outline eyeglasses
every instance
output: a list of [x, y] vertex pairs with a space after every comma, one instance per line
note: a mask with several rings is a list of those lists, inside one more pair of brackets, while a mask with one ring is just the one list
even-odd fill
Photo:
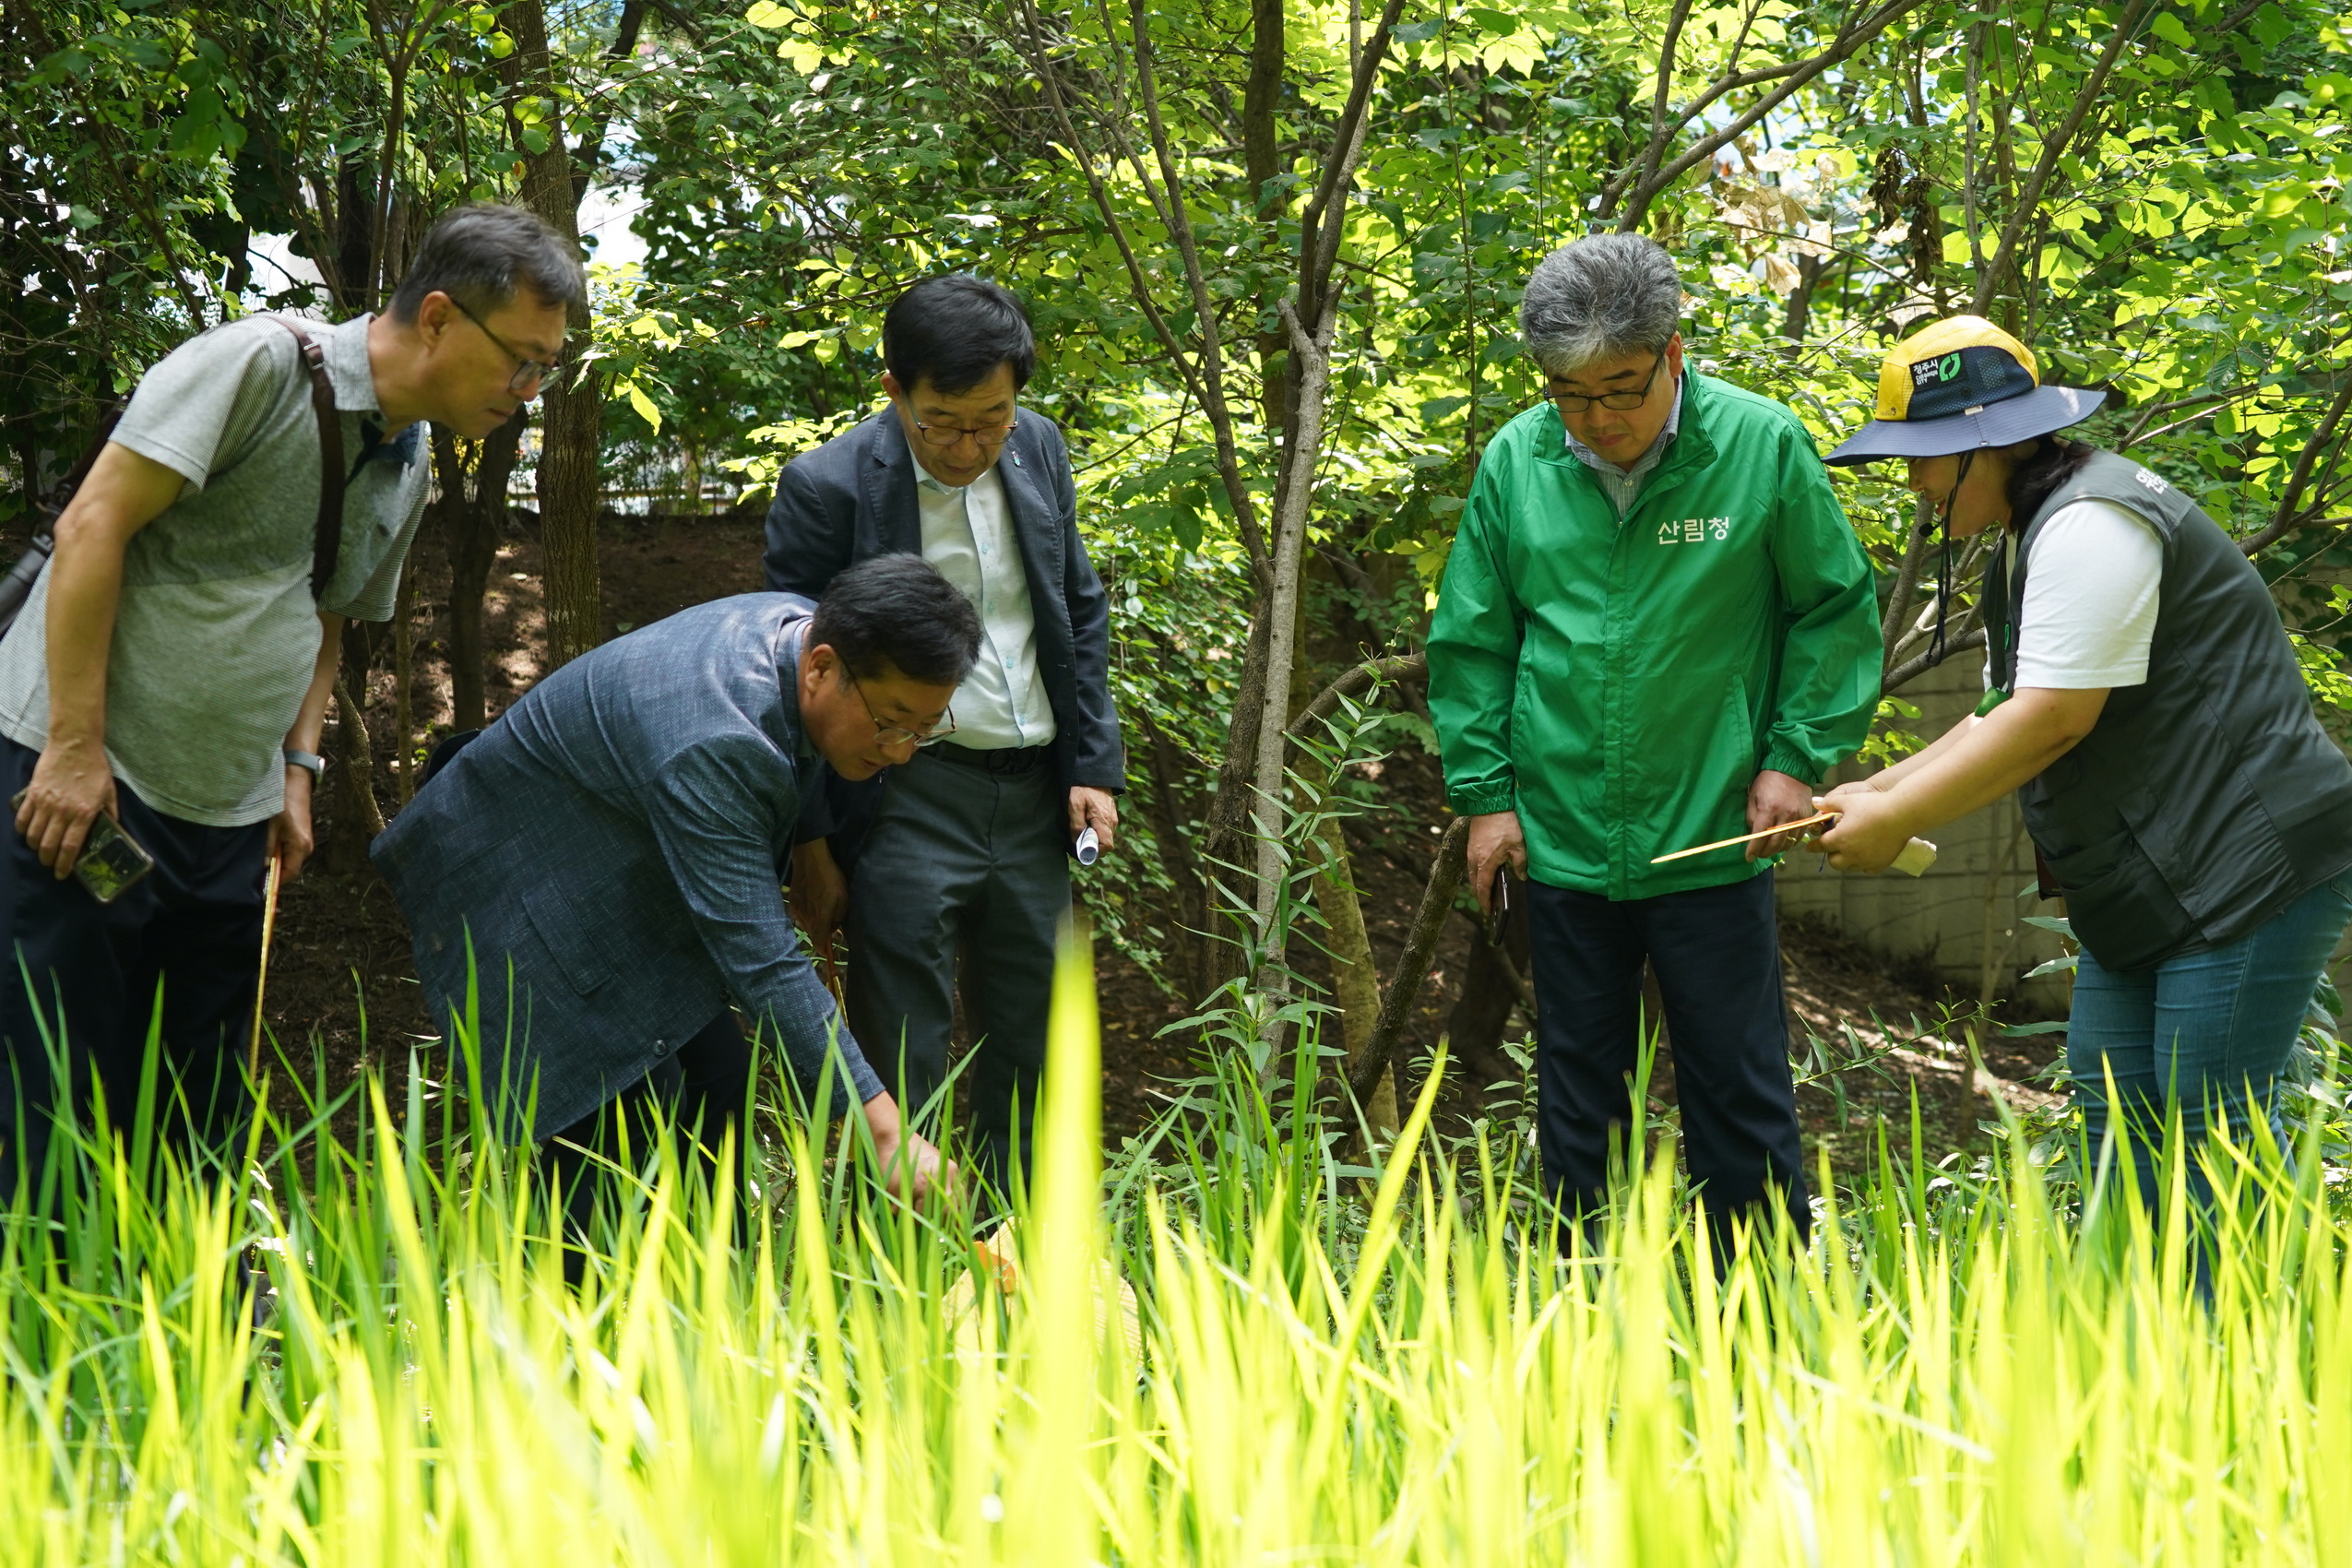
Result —
[[1649, 396], [1657, 375], [1663, 363], [1664, 350], [1661, 350], [1647, 377], [1638, 389], [1616, 391], [1592, 397], [1577, 394], [1549, 392], [1545, 395], [1564, 413], [1586, 412], [1595, 402], [1609, 410], [1622, 411], [1641, 407]]
[[1002, 446], [1017, 426], [1016, 415], [1002, 425], [976, 428], [925, 424], [915, 421], [914, 427], [926, 445], [940, 450], [953, 448], [968, 435], [984, 450], [993, 450]]
[[481, 330], [489, 340], [509, 358], [517, 362], [517, 368], [507, 384], [506, 390], [510, 395], [524, 396], [527, 388], [534, 388], [559, 368], [560, 361], [540, 361], [519, 353], [491, 330], [480, 316], [463, 303], [452, 297], [451, 303]]
[[951, 708], [945, 710], [940, 722], [926, 731], [919, 731], [902, 726], [887, 725], [875, 714], [859, 682], [844, 663], [840, 668], [843, 676], [857, 693], [876, 729], [875, 742], [885, 748], [909, 744], [926, 745], [956, 732]]

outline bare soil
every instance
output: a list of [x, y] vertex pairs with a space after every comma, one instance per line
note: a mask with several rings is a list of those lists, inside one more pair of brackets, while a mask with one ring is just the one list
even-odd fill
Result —
[[[2048, 1086], [2026, 1083], [2049, 1064], [2061, 1036], [1980, 1039], [1989, 1076], [1975, 1076], [1963, 1041], [1934, 1027], [1950, 999], [1930, 976], [1893, 965], [1828, 931], [1792, 921], [1782, 929], [1792, 1039], [1825, 1039], [1837, 1060], [1871, 1054], [1875, 1066], [1843, 1072], [1799, 1089], [1810, 1160], [1819, 1150], [1843, 1170], [1869, 1159], [1880, 1127], [1906, 1147], [1915, 1094], [1930, 1158], [1973, 1142], [1995, 1092], [2021, 1109], [2046, 1101]], [[321, 811], [322, 858], [285, 893], [269, 982], [267, 1011], [280, 1041], [320, 1040], [329, 1087], [354, 1082], [363, 1063], [374, 1063], [401, 1094], [412, 1048], [429, 1078], [440, 1076], [398, 909], [350, 839], [329, 790]], [[608, 634], [624, 633], [697, 602], [761, 587], [759, 523], [751, 517], [609, 518], [600, 544]], [[1410, 746], [1379, 766], [1376, 807], [1347, 826], [1371, 942], [1384, 976], [1394, 972], [1445, 814], [1437, 763]], [[1140, 1130], [1165, 1105], [1169, 1082], [1195, 1073], [1193, 1042], [1163, 1030], [1193, 1010], [1122, 954], [1098, 954], [1105, 1063], [1104, 1132], [1113, 1141]], [[493, 576], [487, 619], [489, 705], [494, 717], [540, 674], [541, 588], [533, 518], [521, 512]], [[446, 564], [437, 538], [418, 546], [410, 676], [412, 760], [448, 731]], [[1417, 1087], [1480, 936], [1466, 918], [1446, 926], [1405, 1035], [1406, 1088]], [[387, 637], [365, 686], [374, 793], [387, 818], [399, 802], [393, 646]], [[1486, 1089], [1457, 1068], [1443, 1099], [1450, 1120], [1478, 1115]], [[1652, 1085], [1661, 1110], [1673, 1102], [1670, 1059]], [[1313, 979], [1324, 960], [1302, 948], [1298, 965]], [[285, 1110], [294, 1107], [293, 1087], [280, 1079]], [[1513, 1016], [1511, 1038], [1524, 1036], [1527, 1020]]]

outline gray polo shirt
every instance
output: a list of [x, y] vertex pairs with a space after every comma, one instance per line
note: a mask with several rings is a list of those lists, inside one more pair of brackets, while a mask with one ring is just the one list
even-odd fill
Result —
[[[114, 776], [154, 810], [194, 823], [232, 827], [267, 820], [283, 807], [282, 745], [306, 692], [322, 640], [317, 610], [373, 622], [391, 617], [399, 572], [426, 498], [432, 465], [422, 422], [386, 445], [367, 351], [367, 315], [335, 327], [305, 324], [321, 346], [343, 429], [345, 460], [356, 468], [347, 488], [340, 554], [321, 605], [308, 590], [321, 469], [309, 377], [291, 335], [275, 322], [252, 317], [211, 329], [176, 349], [145, 375], [111, 439], [184, 476], [182, 494], [130, 541], [109, 661], [105, 744]], [[46, 745], [49, 713], [45, 625], [50, 573], [45, 571], [0, 648], [0, 733], [36, 751]]]

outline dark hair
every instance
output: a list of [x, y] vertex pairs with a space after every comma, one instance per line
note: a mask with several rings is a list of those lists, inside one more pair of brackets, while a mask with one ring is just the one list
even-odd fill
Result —
[[586, 277], [575, 247], [538, 216], [511, 205], [476, 204], [453, 208], [434, 221], [392, 297], [388, 310], [397, 322], [413, 322], [426, 295], [439, 291], [478, 315], [486, 315], [511, 302], [526, 286], [543, 304], [571, 306], [586, 302]]
[[2057, 489], [2079, 473], [2097, 449], [2088, 445], [2058, 436], [2046, 434], [2036, 438], [2036, 450], [2011, 469], [2005, 487], [2011, 513], [2011, 526], [2021, 529], [2032, 521]]
[[981, 634], [978, 615], [970, 601], [919, 554], [900, 552], [875, 555], [850, 566], [833, 578], [822, 596], [808, 628], [806, 647], [831, 646], [853, 675], [865, 679], [885, 679], [894, 671], [924, 685], [959, 685], [976, 660]]
[[883, 325], [883, 354], [885, 367], [907, 394], [927, 381], [933, 391], [951, 395], [965, 392], [985, 381], [1000, 364], [1009, 365], [1016, 390], [1026, 386], [1035, 367], [1035, 340], [1026, 312], [1017, 298], [1002, 287], [968, 274], [948, 274], [924, 279], [904, 292], [889, 307]]

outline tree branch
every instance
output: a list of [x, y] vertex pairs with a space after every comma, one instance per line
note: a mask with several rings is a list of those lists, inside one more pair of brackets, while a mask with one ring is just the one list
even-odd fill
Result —
[[1350, 94], [1336, 129], [1335, 150], [1302, 216], [1301, 270], [1301, 305], [1316, 319], [1318, 339], [1328, 341], [1329, 282], [1344, 231], [1346, 200], [1361, 151], [1368, 122], [1369, 101], [1405, 0], [1389, 0], [1356, 62]]
[[[1627, 191], [1619, 228], [1624, 233], [1636, 229], [1650, 202], [1683, 174], [1737, 139], [1776, 107], [1830, 67], [1844, 62], [1898, 18], [1925, 0], [1889, 0], [1887, 4], [1838, 31], [1828, 49], [1788, 70], [1775, 89], [1764, 95], [1744, 113], [1661, 167], [1649, 165], [1650, 153], [1645, 153], [1645, 172], [1632, 182], [1624, 174], [1604, 190], [1598, 215], [1610, 212], [1617, 191]], [[1680, 117], [1667, 132], [1669, 137], [1696, 113], [1695, 109]], [[1663, 157], [1663, 146], [1655, 148], [1655, 156]], [[1712, 93], [1702, 101], [1714, 101]]]
[[2065, 121], [2045, 144], [2005, 222], [1992, 260], [1979, 276], [1971, 300], [1970, 314], [1981, 315], [1991, 301], [2002, 279], [2011, 267], [2025, 225], [2035, 213], [2045, 186], [2101, 95], [2107, 78], [2135, 30], [2149, 0], [2129, 0], [2095, 66], [2082, 87]]
[[[2298, 525], [2297, 510], [2322, 453], [2337, 440], [2338, 431], [2352, 405], [2352, 375], [2346, 375], [2346, 384], [2327, 410], [2316, 430], [2305, 445], [2269, 525], [2254, 536], [2239, 542], [2244, 554], [2252, 558]], [[2323, 503], [2311, 508], [2315, 512], [2326, 510]]]
[[1987, 640], [1985, 630], [1980, 626], [1948, 641], [1940, 657], [1932, 647], [1907, 660], [1885, 674], [1882, 682], [1882, 695], [1891, 695], [1938, 664], [1965, 651], [1984, 647]]
[[1130, 12], [1137, 81], [1152, 146], [1167, 197], [1165, 214], [1190, 287], [1202, 348], [1201, 402], [1210, 420], [1220, 469], [1254, 567], [1266, 578], [1273, 573], [1252, 499], [1241, 481], [1230, 412], [1224, 396], [1222, 345], [1214, 305], [1185, 204], [1183, 185], [1159, 107], [1148, 23], [1147, 0], [1131, 0]]
[[1423, 653], [1364, 660], [1340, 675], [1301, 709], [1285, 731], [1294, 742], [1307, 734], [1312, 727], [1336, 709], [1341, 701], [1356, 695], [1379, 682], [1395, 682], [1426, 674], [1427, 659]]
[[1441, 840], [1424, 894], [1391, 983], [1384, 994], [1377, 1021], [1361, 1056], [1346, 1073], [1347, 1087], [1358, 1103], [1368, 1103], [1388, 1066], [1405, 1023], [1417, 999], [1446, 916], [1465, 873], [1469, 819], [1456, 816]]

